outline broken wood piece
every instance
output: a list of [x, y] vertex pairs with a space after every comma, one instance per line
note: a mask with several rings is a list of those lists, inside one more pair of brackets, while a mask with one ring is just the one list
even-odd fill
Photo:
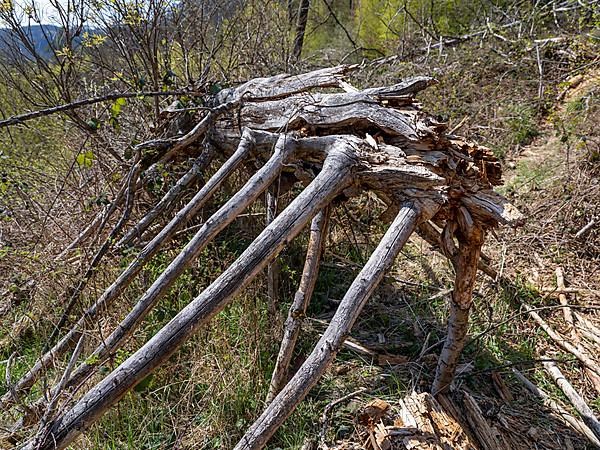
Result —
[[484, 450], [509, 450], [503, 445], [503, 441], [499, 439], [499, 434], [497, 429], [489, 425], [477, 403], [473, 397], [467, 391], [462, 391], [464, 411], [467, 419], [473, 432], [477, 437], [479, 442]]
[[534, 384], [515, 368], [511, 368], [514, 375], [527, 389], [530, 392], [541, 400], [544, 405], [554, 411], [561, 420], [568, 425], [570, 425], [576, 432], [581, 434], [586, 437], [588, 441], [598, 448], [600, 448], [600, 441], [585, 423], [573, 416], [560, 405], [556, 402], [552, 400], [548, 394]]
[[590, 221], [576, 233], [574, 237], [577, 239], [583, 238], [593, 227], [596, 223], [596, 220], [593, 219]]
[[470, 450], [478, 447], [469, 435], [465, 432], [464, 428], [449, 411], [447, 411], [430, 393], [417, 393], [413, 391], [399, 401], [400, 411], [399, 416], [391, 430], [392, 435], [406, 433], [402, 438], [402, 443], [406, 449], [413, 450], [450, 449], [461, 450]]
[[319, 270], [319, 266], [327, 233], [330, 209], [326, 208], [318, 213], [311, 222], [309, 239], [305, 262], [299, 286], [284, 326], [284, 334], [273, 373], [266, 401], [268, 404], [280, 390], [287, 375], [289, 365], [306, 311], [314, 290]]
[[574, 355], [578, 359], [587, 367], [593, 371], [596, 375], [600, 376], [600, 366], [588, 356], [588, 355], [572, 344], [565, 338], [548, 325], [535, 310], [521, 299], [519, 299], [520, 303], [534, 320], [548, 335], [553, 341], [566, 351]]
[[600, 423], [592, 411], [583, 398], [573, 387], [564, 376], [556, 364], [551, 361], [544, 361], [543, 366], [579, 413], [583, 421], [592, 431], [599, 440], [600, 438]]
[[503, 379], [500, 373], [496, 371], [491, 371], [491, 378], [493, 382], [494, 386], [502, 399], [507, 404], [515, 400], [510, 390]]

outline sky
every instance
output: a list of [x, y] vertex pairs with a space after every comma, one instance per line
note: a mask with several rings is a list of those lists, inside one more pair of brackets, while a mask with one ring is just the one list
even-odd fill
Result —
[[[15, 0], [14, 4], [16, 5], [18, 11], [23, 11], [24, 7], [31, 4], [32, 1], [36, 6], [38, 13], [41, 17], [41, 23], [46, 24], [56, 24], [57, 20], [52, 17], [56, 15], [54, 7], [51, 5], [50, 0], [20, 0]], [[22, 25], [26, 25], [28, 22], [27, 16], [25, 14], [22, 21]], [[59, 0], [59, 3], [66, 4], [66, 0]]]

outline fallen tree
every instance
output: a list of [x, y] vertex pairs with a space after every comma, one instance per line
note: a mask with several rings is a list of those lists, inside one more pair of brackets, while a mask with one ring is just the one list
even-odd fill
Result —
[[[317, 382], [338, 352], [366, 302], [411, 235], [416, 232], [429, 241], [438, 242], [457, 270], [448, 323], [448, 336], [438, 364], [433, 390], [436, 394], [447, 390], [465, 341], [474, 280], [486, 231], [499, 225], [516, 225], [522, 217], [493, 187], [501, 182], [500, 164], [488, 150], [445, 133], [445, 127], [421, 111], [413, 96], [435, 82], [429, 77], [416, 77], [391, 86], [356, 90], [342, 79], [353, 67], [341, 66], [298, 75], [256, 79], [204, 99], [211, 106], [188, 133], [181, 136], [156, 138], [135, 147], [146, 170], [192, 153], [201, 161], [211, 148], [229, 157], [181, 210], [158, 232], [111, 285], [34, 365], [2, 398], [3, 408], [20, 402], [42, 376], [55, 369], [55, 362], [69, 351], [81, 352], [81, 338], [118, 298], [145, 265], [200, 209], [241, 164], [264, 162], [242, 188], [205, 221], [185, 247], [152, 284], [107, 338], [101, 340], [91, 354], [82, 356], [80, 366], [74, 367], [76, 357], [45, 397], [53, 400], [50, 406], [39, 400], [26, 411], [59, 411], [43, 415], [39, 432], [22, 448], [33, 449], [65, 448], [147, 375], [164, 363], [186, 340], [213, 317], [278, 256], [282, 249], [313, 221], [302, 281], [286, 322], [284, 338], [270, 390], [267, 408], [238, 444], [238, 449], [261, 448]], [[329, 211], [354, 196], [370, 190], [389, 207], [380, 220], [390, 222], [389, 228], [345, 295], [325, 333], [297, 373], [285, 384], [290, 357], [297, 337], [298, 321], [304, 313], [316, 280]], [[305, 188], [270, 222], [236, 261], [135, 353], [81, 396], [78, 391], [101, 364], [113, 357], [178, 277], [223, 229], [265, 192], [283, 194], [270, 186], [284, 178], [287, 185], [301, 184]], [[158, 202], [116, 242], [119, 248], [139, 239], [149, 227], [198, 176], [205, 164], [198, 163]], [[70, 392], [77, 400], [57, 407], [56, 400], [61, 392]], [[129, 180], [129, 186], [138, 186], [142, 181]], [[82, 236], [65, 253], [80, 244]]]

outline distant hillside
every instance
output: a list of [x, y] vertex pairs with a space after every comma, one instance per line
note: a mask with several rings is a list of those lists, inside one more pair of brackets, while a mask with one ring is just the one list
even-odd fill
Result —
[[[49, 60], [53, 58], [52, 48], [57, 49], [62, 48], [61, 42], [62, 36], [62, 28], [55, 25], [35, 25], [23, 27], [22, 29], [34, 48], [36, 53], [44, 59]], [[9, 60], [15, 58], [14, 50], [18, 49], [21, 55], [31, 58], [33, 54], [17, 35], [15, 31], [7, 29], [0, 29], [0, 55]]]

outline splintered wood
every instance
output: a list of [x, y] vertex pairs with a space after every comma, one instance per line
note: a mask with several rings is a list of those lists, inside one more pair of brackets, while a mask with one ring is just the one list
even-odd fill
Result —
[[[322, 444], [320, 448], [332, 450], [347, 450], [357, 448], [372, 450], [474, 450], [481, 448], [467, 434], [461, 424], [441, 406], [431, 394], [413, 392], [391, 405], [382, 399], [374, 399], [361, 408], [356, 418], [356, 436], [349, 440], [344, 440], [333, 446], [329, 446]], [[360, 441], [360, 445], [355, 445], [356, 441]]]
[[447, 413], [431, 394], [425, 393], [419, 394], [415, 392], [399, 401], [401, 409], [400, 416], [402, 428], [397, 429], [397, 433], [412, 431], [412, 434], [402, 438], [402, 443], [406, 449], [430, 450], [444, 450], [448, 449], [465, 450], [471, 450], [477, 448], [466, 434], [462, 427], [451, 415]]

